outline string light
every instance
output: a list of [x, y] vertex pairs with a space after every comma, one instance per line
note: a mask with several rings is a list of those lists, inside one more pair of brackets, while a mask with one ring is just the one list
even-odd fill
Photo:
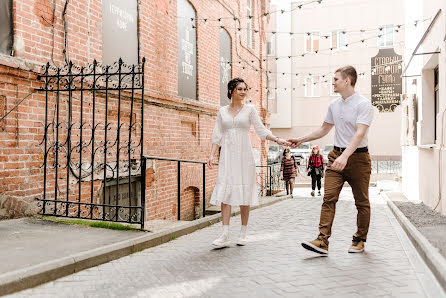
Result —
[[[279, 34], [296, 35], [311, 35], [311, 32], [318, 30], [310, 30], [310, 32], [281, 31], [273, 30], [275, 31], [262, 30], [263, 33]], [[362, 28], [360, 29], [344, 30], [340, 33], [344, 34], [351, 33], [357, 33], [376, 32], [377, 30], [376, 28], [368, 28], [366, 29]], [[219, 27], [223, 26], [222, 17], [214, 20], [209, 18], [202, 19], [198, 19], [190, 18], [194, 20], [206, 22], [209, 24], [212, 20], [219, 23], [216, 25], [207, 25], [210, 27]], [[252, 28], [244, 27], [240, 26], [232, 27], [225, 26], [226, 29], [231, 30], [235, 29], [246, 30], [251, 30]], [[393, 27], [396, 27], [395, 32], [399, 32], [400, 29], [411, 25], [402, 24], [398, 24]], [[425, 19], [421, 19], [414, 22], [412, 26], [416, 27], [418, 23], [430, 20], [430, 18]], [[331, 33], [330, 32], [326, 34], [319, 34], [320, 37], [328, 39]], [[381, 33], [384, 32], [384, 27], [379, 27], [378, 30]], [[254, 33], [259, 33], [261, 32], [255, 28]], [[234, 17], [233, 20], [239, 20], [238, 18]]]
[[[279, 10], [271, 11], [263, 13], [263, 17], [265, 17], [265, 18], [272, 14], [278, 13], [279, 12], [282, 14], [286, 12], [291, 12], [295, 10], [295, 9], [286, 10], [282, 9], [277, 9]], [[314, 3], [316, 3], [321, 4], [323, 0], [315, 0], [305, 3], [301, 4], [297, 7], [300, 9], [304, 6], [310, 5]], [[238, 18], [251, 18], [254, 16], [250, 15], [245, 15], [247, 16], [241, 16]], [[233, 17], [221, 17], [221, 19], [230, 19], [235, 18], [233, 19], [237, 18], [235, 16]], [[183, 16], [177, 16], [177, 18], [186, 18]], [[197, 18], [197, 20], [201, 20], [203, 19]]]

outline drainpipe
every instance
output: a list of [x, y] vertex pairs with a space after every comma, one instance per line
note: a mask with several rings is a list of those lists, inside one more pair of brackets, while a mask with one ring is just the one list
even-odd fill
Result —
[[442, 173], [442, 166], [441, 168], [442, 162], [442, 151], [444, 147], [444, 138], [445, 126], [444, 121], [446, 113], [446, 108], [445, 108], [442, 113], [442, 130], [441, 141], [439, 150], [439, 154], [438, 175], [439, 179], [438, 184], [438, 201], [434, 209], [435, 210], [436, 210], [440, 203], [442, 199], [442, 187], [441, 183]]

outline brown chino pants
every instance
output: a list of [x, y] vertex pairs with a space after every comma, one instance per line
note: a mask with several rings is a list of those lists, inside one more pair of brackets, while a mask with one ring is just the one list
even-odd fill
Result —
[[365, 241], [368, 233], [370, 218], [370, 204], [368, 194], [369, 185], [371, 170], [371, 160], [368, 152], [353, 153], [349, 158], [346, 166], [341, 172], [331, 170], [331, 166], [335, 159], [342, 153], [334, 149], [328, 156], [328, 163], [325, 178], [324, 195], [320, 218], [319, 231], [320, 233], [318, 238], [322, 240], [328, 244], [328, 239], [331, 235], [331, 231], [335, 213], [336, 204], [345, 181], [351, 186], [354, 197], [357, 210], [357, 231], [354, 236]]

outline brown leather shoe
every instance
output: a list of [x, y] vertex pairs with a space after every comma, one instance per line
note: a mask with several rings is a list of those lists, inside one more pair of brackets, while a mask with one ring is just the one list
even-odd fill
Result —
[[309, 242], [305, 241], [300, 244], [306, 249], [323, 255], [327, 255], [328, 253], [328, 246], [324, 241], [319, 239], [315, 239], [315, 240]]
[[351, 253], [362, 253], [364, 250], [364, 242], [361, 240], [354, 240], [353, 239], [352, 244], [349, 248], [348, 252]]

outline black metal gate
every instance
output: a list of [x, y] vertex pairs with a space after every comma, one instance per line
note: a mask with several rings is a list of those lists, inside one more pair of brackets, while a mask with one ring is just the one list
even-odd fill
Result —
[[44, 137], [41, 143], [43, 151], [43, 198], [38, 198], [41, 215], [46, 215], [116, 222], [137, 223], [144, 227], [145, 213], [145, 175], [146, 161], [143, 155], [144, 107], [144, 57], [141, 65], [126, 65], [121, 59], [112, 65], [103, 66], [96, 62], [86, 67], [78, 67], [70, 63], [62, 68], [47, 65], [42, 67], [44, 73], [38, 77], [45, 84], [40, 90], [45, 92], [45, 102]]

